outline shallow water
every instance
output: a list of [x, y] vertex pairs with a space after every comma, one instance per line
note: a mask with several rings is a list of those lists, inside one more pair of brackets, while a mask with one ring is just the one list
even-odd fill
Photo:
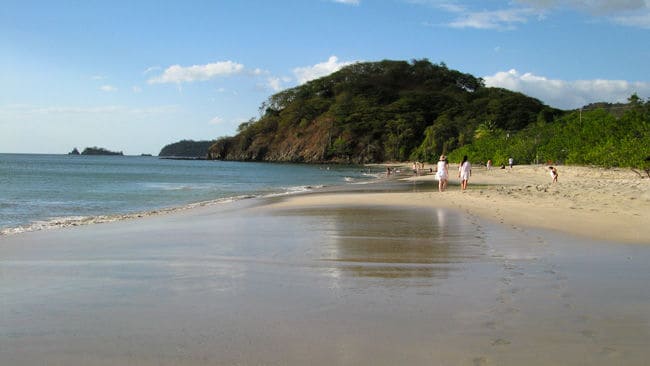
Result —
[[305, 191], [314, 186], [347, 185], [376, 179], [380, 171], [356, 166], [317, 166], [313, 165], [174, 160], [132, 156], [85, 156], [18, 154], [0, 154], [0, 233], [19, 232], [64, 225], [64, 223], [91, 223], [96, 216], [116, 216], [182, 206], [199, 202]]
[[488, 223], [474, 216], [450, 210], [377, 207], [347, 207], [268, 210], [254, 202], [243, 201], [216, 207], [204, 207], [176, 214], [0, 238], [0, 363], [14, 365], [112, 365], [116, 364], [165, 365], [241, 364], [245, 365], [420, 364], [462, 365], [641, 364], [648, 359], [647, 342], [650, 337], [650, 275], [647, 269], [650, 251], [646, 246], [591, 242], [552, 233]]

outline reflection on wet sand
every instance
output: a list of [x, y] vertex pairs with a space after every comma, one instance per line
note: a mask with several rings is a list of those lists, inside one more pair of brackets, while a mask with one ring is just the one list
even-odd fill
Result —
[[481, 239], [472, 227], [457, 213], [443, 209], [424, 209], [420, 210], [378, 207], [357, 207], [351, 208], [308, 209], [293, 211], [291, 216], [310, 217], [317, 220], [319, 226], [313, 229], [322, 231], [313, 233], [315, 238], [320, 237], [324, 243], [318, 247], [319, 257], [314, 259], [332, 262], [332, 271], [340, 271], [340, 275], [360, 277], [397, 278], [420, 277], [446, 278], [457, 268], [456, 264], [478, 258]]
[[650, 299], [649, 247], [580, 241], [574, 238], [485, 222], [468, 214], [431, 208], [421, 209], [366, 205], [306, 206], [266, 209], [261, 205], [242, 203], [222, 208], [207, 208], [138, 220], [0, 238], [0, 365], [142, 365], [491, 365], [644, 365], [648, 359], [648, 306]]

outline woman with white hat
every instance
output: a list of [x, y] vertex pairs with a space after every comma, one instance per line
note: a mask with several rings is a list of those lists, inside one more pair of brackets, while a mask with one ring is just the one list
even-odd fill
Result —
[[439, 183], [439, 191], [442, 192], [446, 189], [447, 185], [448, 177], [448, 164], [446, 160], [446, 155], [442, 154], [437, 164], [436, 178]]

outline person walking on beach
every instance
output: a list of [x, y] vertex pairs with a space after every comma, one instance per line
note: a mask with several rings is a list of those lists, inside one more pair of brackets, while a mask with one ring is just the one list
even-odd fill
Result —
[[557, 183], [558, 177], [558, 173], [556, 168], [552, 166], [549, 166], [549, 171], [552, 178], [552, 184]]
[[466, 190], [467, 188], [468, 180], [471, 175], [471, 165], [468, 159], [467, 155], [465, 155], [462, 162], [459, 167], [459, 172], [458, 176], [461, 180], [461, 190]]
[[445, 154], [441, 155], [437, 164], [436, 177], [439, 183], [439, 192], [443, 192], [447, 187], [448, 175], [448, 165]]
[[514, 164], [514, 160], [511, 156], [508, 160], [508, 163], [511, 170], [512, 170]]
[[492, 161], [490, 158], [487, 162], [486, 167], [488, 171], [491, 170], [492, 166]]

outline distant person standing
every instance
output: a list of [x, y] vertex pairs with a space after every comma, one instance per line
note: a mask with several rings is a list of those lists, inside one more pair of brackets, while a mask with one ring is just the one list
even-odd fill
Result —
[[511, 156], [508, 160], [508, 164], [511, 170], [512, 170], [514, 164], [514, 160]]
[[490, 158], [487, 162], [486, 167], [488, 171], [491, 170], [492, 166], [492, 161]]
[[459, 173], [458, 175], [461, 180], [461, 190], [466, 190], [467, 188], [468, 180], [471, 175], [471, 165], [468, 159], [467, 155], [465, 155], [461, 164], [460, 165], [459, 169]]
[[552, 183], [557, 183], [558, 179], [558, 173], [556, 168], [552, 166], [548, 166], [549, 172], [552, 178]]
[[448, 175], [448, 165], [445, 154], [441, 155], [437, 164], [436, 177], [439, 183], [439, 192], [443, 192], [447, 187]]

